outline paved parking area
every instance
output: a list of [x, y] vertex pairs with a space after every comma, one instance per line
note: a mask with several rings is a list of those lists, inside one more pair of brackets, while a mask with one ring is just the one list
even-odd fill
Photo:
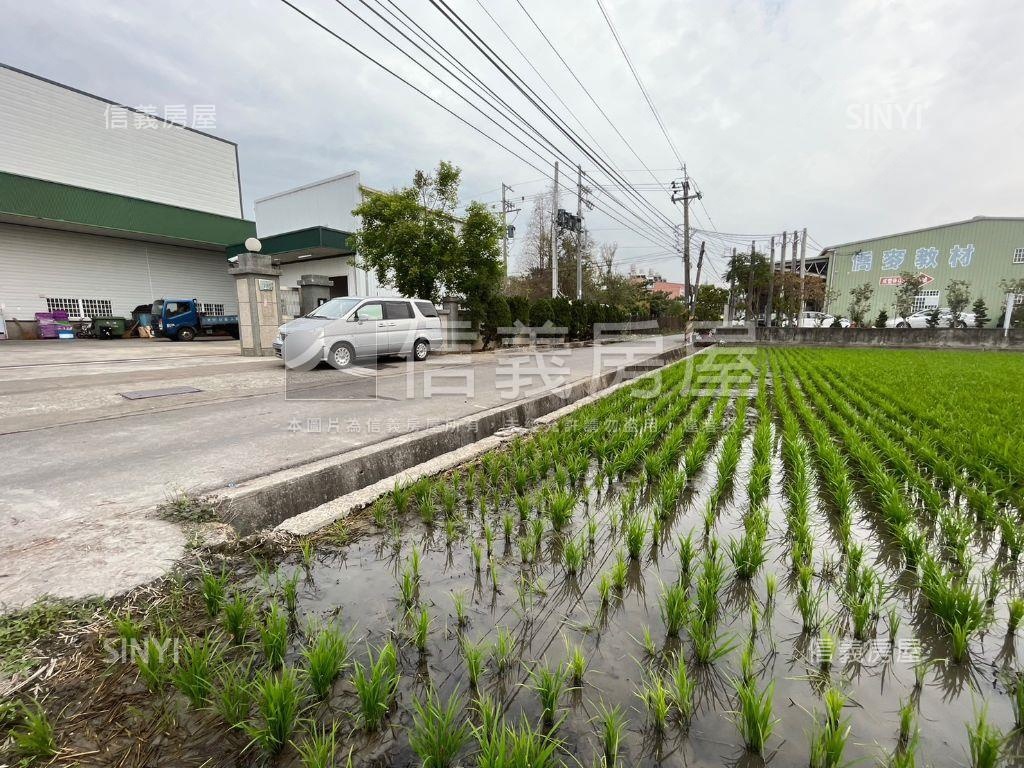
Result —
[[[141, 340], [126, 342], [89, 341], [4, 343], [0, 348], [0, 453], [4, 458], [4, 492], [0, 499], [0, 524], [5, 532], [0, 548], [0, 606], [19, 607], [45, 594], [67, 597], [115, 593], [163, 574], [183, 554], [184, 540], [179, 527], [153, 517], [154, 507], [177, 492], [213, 492], [267, 473], [340, 454], [383, 439], [529, 397], [594, 374], [595, 348], [561, 349], [539, 365], [528, 353], [484, 353], [432, 357], [428, 366], [409, 369], [403, 361], [386, 360], [377, 372], [377, 399], [365, 400], [366, 382], [325, 368], [288, 379], [280, 360], [241, 358], [236, 341], [200, 341], [188, 344]], [[652, 340], [633, 345], [617, 344], [602, 352], [605, 365], [619, 365], [630, 355], [647, 356], [655, 352]], [[122, 398], [120, 391], [191, 385], [198, 393], [131, 401]], [[510, 365], [524, 374], [513, 387], [507, 379]], [[663, 337], [663, 348], [680, 344], [678, 337]], [[424, 394], [446, 385], [455, 392]], [[469, 373], [473, 390], [459, 389]]]

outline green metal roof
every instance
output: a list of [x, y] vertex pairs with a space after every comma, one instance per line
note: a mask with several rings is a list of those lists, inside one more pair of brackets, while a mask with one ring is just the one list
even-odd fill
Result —
[[218, 251], [255, 234], [255, 222], [180, 207], [23, 176], [0, 172], [0, 221], [149, 241], [188, 245]]
[[[313, 227], [260, 238], [262, 246], [261, 254], [273, 256], [301, 255], [326, 256], [353, 255], [356, 251], [347, 244], [351, 233], [325, 227]], [[227, 255], [230, 257], [246, 251], [244, 244], [240, 242], [227, 248]]]

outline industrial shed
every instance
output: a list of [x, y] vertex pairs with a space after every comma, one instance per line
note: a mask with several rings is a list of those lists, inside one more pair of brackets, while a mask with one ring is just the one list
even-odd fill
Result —
[[211, 313], [237, 311], [234, 282], [228, 274], [224, 248], [256, 233], [254, 223], [243, 218], [236, 144], [232, 142], [4, 65], [0, 65], [0, 316], [9, 336], [32, 335], [35, 312], [66, 311], [71, 318], [102, 315], [128, 316], [135, 307], [162, 296], [197, 297]]

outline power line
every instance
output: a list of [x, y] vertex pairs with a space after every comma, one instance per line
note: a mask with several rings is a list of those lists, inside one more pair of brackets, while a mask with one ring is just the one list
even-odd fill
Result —
[[682, 166], [683, 162], [675, 145], [670, 136], [662, 118], [641, 79], [617, 31], [613, 22], [601, 0], [595, 0], [631, 72], [660, 128], [678, 163]]

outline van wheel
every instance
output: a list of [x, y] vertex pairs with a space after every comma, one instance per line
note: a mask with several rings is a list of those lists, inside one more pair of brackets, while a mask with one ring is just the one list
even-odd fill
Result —
[[905, 329], [910, 328], [910, 324], [908, 322], [902, 321], [898, 323], [897, 323], [896, 327], [898, 328]]
[[413, 358], [417, 361], [422, 361], [426, 360], [429, 354], [429, 342], [424, 339], [417, 339], [414, 345], [413, 352]]
[[195, 330], [190, 327], [184, 327], [179, 330], [176, 337], [178, 341], [190, 342], [194, 340], [196, 335]]
[[343, 369], [347, 368], [352, 364], [354, 357], [354, 350], [348, 343], [340, 342], [333, 347], [328, 357], [328, 363], [333, 367], [337, 369]]

